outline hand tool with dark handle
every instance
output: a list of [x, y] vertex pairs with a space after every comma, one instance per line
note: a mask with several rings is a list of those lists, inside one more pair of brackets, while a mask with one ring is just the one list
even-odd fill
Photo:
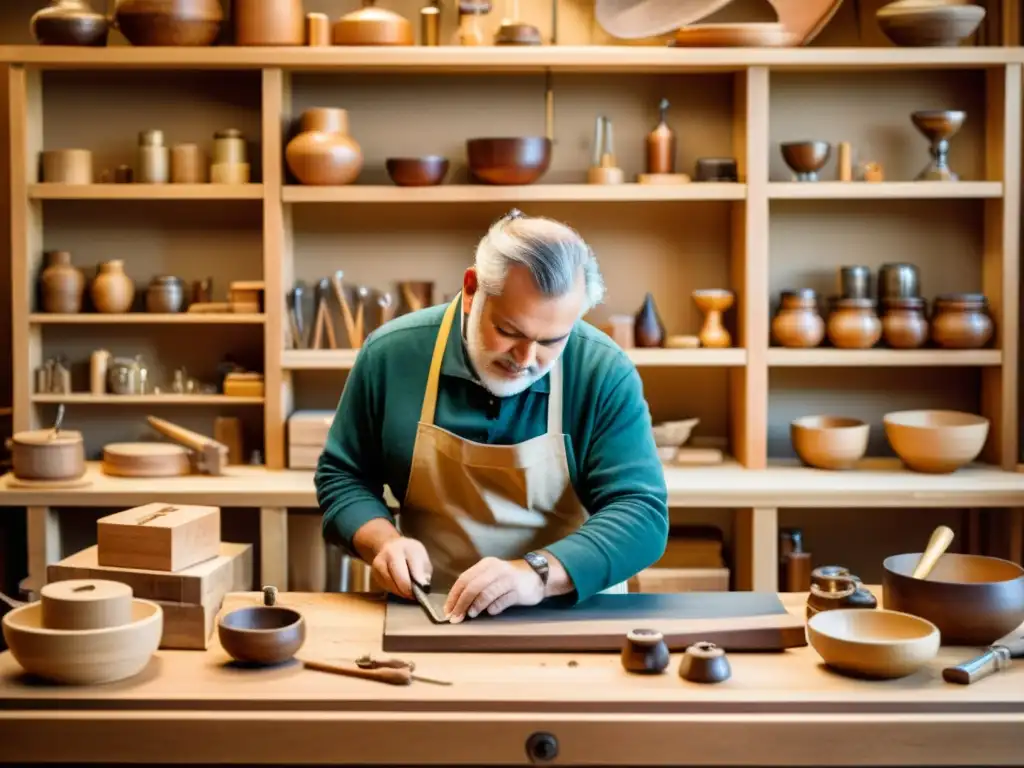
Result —
[[957, 666], [949, 667], [943, 670], [943, 678], [946, 682], [967, 685], [982, 679], [996, 672], [1007, 668], [1011, 664], [1011, 659], [1024, 657], [1024, 634], [1017, 636], [1012, 636], [1001, 643], [994, 644], [982, 654]]

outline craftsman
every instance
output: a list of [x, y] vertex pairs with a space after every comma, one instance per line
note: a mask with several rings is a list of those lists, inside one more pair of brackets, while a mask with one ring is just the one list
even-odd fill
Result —
[[[631, 360], [608, 336], [581, 317], [604, 297], [603, 281], [591, 249], [572, 228], [547, 219], [527, 217], [514, 210], [492, 226], [476, 249], [475, 264], [464, 272], [462, 290], [452, 302], [401, 315], [368, 336], [344, 387], [315, 476], [325, 538], [371, 564], [375, 580], [390, 592], [410, 599], [411, 581], [450, 591], [444, 609], [452, 622], [551, 598], [569, 607], [599, 592], [625, 593], [627, 580], [662, 557], [668, 534], [667, 493], [641, 380]], [[381, 494], [385, 483], [400, 502], [397, 525]]]

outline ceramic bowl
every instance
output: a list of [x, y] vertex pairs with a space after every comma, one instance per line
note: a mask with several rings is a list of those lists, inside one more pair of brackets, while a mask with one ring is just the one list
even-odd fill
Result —
[[802, 462], [809, 466], [821, 469], [832, 470], [849, 469], [865, 455], [867, 449], [870, 429], [868, 424], [858, 419], [831, 415], [811, 415], [796, 419], [791, 424], [791, 438], [794, 449]]
[[892, 555], [883, 561], [883, 604], [885, 608], [910, 613], [927, 619], [939, 627], [943, 644], [987, 646], [1013, 631], [1024, 622], [1024, 567], [1007, 560], [979, 555], [943, 553], [926, 579], [913, 578], [912, 574], [920, 558], [920, 552]]
[[888, 413], [882, 418], [886, 436], [894, 451], [907, 467], [915, 471], [927, 473], [950, 473], [974, 461], [980, 454], [985, 444], [989, 430], [989, 420], [984, 417], [970, 413], [948, 410], [911, 410]]
[[816, 180], [818, 171], [822, 169], [828, 161], [831, 155], [831, 146], [828, 142], [819, 140], [781, 143], [780, 148], [784, 161], [797, 176], [798, 180]]
[[255, 606], [235, 610], [222, 617], [218, 623], [218, 636], [224, 650], [235, 660], [245, 663], [268, 665], [278, 664], [290, 660], [304, 643], [306, 632], [305, 620], [297, 611], [279, 606]]
[[415, 158], [388, 158], [385, 163], [387, 172], [392, 181], [398, 186], [408, 187], [423, 186], [432, 186], [441, 184], [448, 172], [450, 163], [448, 159], [440, 156], [427, 156]]
[[699, 417], [690, 419], [664, 422], [654, 426], [653, 431], [657, 447], [678, 447], [684, 445], [689, 439], [692, 431], [699, 422]]
[[986, 15], [985, 9], [979, 5], [927, 2], [920, 0], [899, 0], [880, 9], [876, 15], [877, 22], [884, 35], [897, 46], [914, 47], [954, 47], [975, 32]]
[[467, 154], [470, 173], [477, 181], [497, 185], [524, 185], [533, 183], [543, 176], [550, 164], [552, 152], [552, 142], [545, 137], [514, 137], [510, 138], [480, 138], [467, 140]]
[[937, 627], [925, 619], [906, 613], [882, 609], [867, 610], [858, 608], [821, 611], [807, 621], [807, 637], [809, 643], [829, 667], [852, 676], [880, 679], [899, 678], [912, 674], [936, 656], [940, 647], [940, 634]]
[[156, 602], [134, 598], [132, 606], [132, 619], [129, 624], [99, 629], [75, 630], [48, 629], [43, 626], [43, 607], [40, 601], [9, 611], [3, 618], [3, 635], [12, 655], [27, 673], [58, 683], [84, 685], [108, 683], [130, 678], [144, 669], [159, 646], [163, 630], [163, 610]]

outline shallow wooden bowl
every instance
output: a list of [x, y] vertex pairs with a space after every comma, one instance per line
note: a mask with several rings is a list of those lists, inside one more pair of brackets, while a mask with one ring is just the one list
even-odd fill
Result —
[[552, 151], [552, 142], [545, 137], [510, 137], [506, 138], [480, 138], [467, 140], [467, 154], [470, 173], [480, 182], [497, 185], [526, 185], [537, 181], [549, 168]]
[[796, 419], [791, 424], [791, 440], [798, 457], [808, 466], [830, 470], [848, 469], [863, 457], [867, 449], [870, 427], [867, 423], [855, 418], [827, 415], [812, 415]]
[[163, 610], [157, 603], [136, 598], [132, 605], [132, 619], [129, 624], [99, 629], [77, 630], [48, 629], [43, 626], [43, 607], [40, 601], [9, 611], [3, 618], [3, 634], [12, 655], [27, 673], [58, 683], [88, 685], [114, 682], [132, 677], [143, 670], [159, 646], [163, 630]]
[[218, 634], [222, 647], [235, 660], [246, 663], [269, 665], [282, 663], [291, 659], [304, 643], [306, 632], [305, 620], [297, 611], [279, 606], [256, 606], [234, 610], [222, 617], [218, 623]]
[[1002, 638], [1024, 623], [1024, 568], [1010, 561], [988, 556], [948, 553], [942, 555], [926, 579], [916, 579], [912, 575], [922, 553], [909, 553], [891, 556], [883, 561], [883, 604], [885, 608], [913, 614], [929, 620], [939, 628], [943, 644], [986, 646]]
[[877, 23], [885, 36], [897, 46], [912, 47], [954, 47], [975, 32], [986, 15], [985, 8], [978, 5], [926, 3], [912, 0], [909, 2], [896, 2], [882, 8], [876, 14]]
[[909, 469], [926, 473], [950, 473], [975, 460], [983, 450], [989, 431], [989, 420], [984, 417], [970, 413], [947, 410], [912, 410], [887, 413], [883, 418], [886, 437], [895, 452]]
[[896, 611], [882, 609], [868, 610], [858, 608], [822, 611], [811, 617], [807, 624], [807, 637], [809, 643], [829, 667], [853, 676], [879, 679], [899, 678], [912, 674], [937, 655], [940, 645], [940, 633], [935, 625], [920, 617]]
[[385, 163], [387, 172], [392, 181], [398, 186], [409, 187], [438, 185], [442, 183], [449, 169], [449, 159], [435, 155], [416, 158], [388, 158]]

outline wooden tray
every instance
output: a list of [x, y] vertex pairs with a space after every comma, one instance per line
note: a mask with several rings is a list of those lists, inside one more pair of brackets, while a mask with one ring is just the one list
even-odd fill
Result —
[[[384, 651], [434, 652], [489, 651], [512, 652], [583, 651], [619, 651], [628, 630], [645, 627], [662, 631], [670, 650], [682, 650], [696, 641], [710, 641], [729, 651], [771, 651], [807, 645], [803, 619], [788, 613], [776, 593], [747, 592], [694, 592], [671, 594], [634, 593], [628, 594], [600, 594], [573, 608], [551, 606], [515, 607], [495, 616], [485, 615], [457, 624], [434, 624], [419, 605], [391, 596], [386, 607], [383, 642]], [[441, 610], [446, 596], [435, 592], [428, 597]]]

